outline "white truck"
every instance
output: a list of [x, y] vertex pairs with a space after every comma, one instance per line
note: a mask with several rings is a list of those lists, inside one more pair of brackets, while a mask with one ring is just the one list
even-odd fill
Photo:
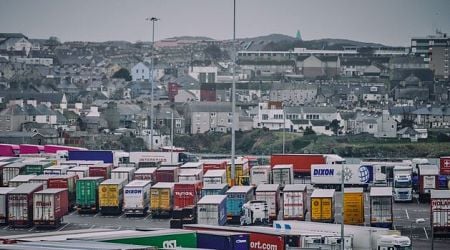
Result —
[[412, 202], [413, 198], [412, 189], [413, 191], [412, 177], [413, 167], [411, 166], [395, 166], [393, 170], [394, 180], [394, 193], [393, 198], [394, 196], [394, 201], [399, 202]]
[[249, 201], [242, 206], [242, 212], [241, 216], [240, 221], [241, 226], [248, 225], [261, 225], [261, 224], [265, 225], [269, 223], [269, 209], [266, 201], [258, 200], [251, 200], [253, 201]]
[[124, 193], [123, 208], [124, 214], [128, 216], [137, 215], [145, 215], [149, 207], [150, 202], [149, 199], [149, 193], [151, 185], [151, 181], [147, 180], [134, 180], [127, 184], [124, 188], [123, 193]]
[[[376, 250], [380, 249], [399, 250], [404, 250], [411, 249], [411, 240], [405, 236], [401, 236], [399, 231], [382, 228], [359, 226], [349, 225], [345, 225], [344, 230], [344, 236], [353, 236], [353, 250]], [[340, 234], [341, 226], [340, 224], [321, 223], [316, 222], [294, 221], [274, 221], [272, 226], [280, 230], [306, 230], [325, 233], [331, 233]]]

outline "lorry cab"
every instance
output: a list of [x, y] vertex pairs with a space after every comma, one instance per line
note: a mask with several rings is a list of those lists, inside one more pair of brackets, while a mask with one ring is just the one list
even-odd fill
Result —
[[411, 202], [412, 200], [412, 188], [413, 190], [412, 176], [413, 170], [411, 166], [395, 166], [393, 172], [394, 170], [394, 200], [397, 201], [404, 201]]
[[254, 201], [249, 201], [242, 206], [241, 214], [240, 223], [242, 226], [247, 225], [267, 225], [269, 221], [269, 210], [266, 201], [258, 200], [252, 200]]
[[383, 235], [377, 242], [377, 250], [412, 250], [411, 241], [408, 237], [395, 235]]

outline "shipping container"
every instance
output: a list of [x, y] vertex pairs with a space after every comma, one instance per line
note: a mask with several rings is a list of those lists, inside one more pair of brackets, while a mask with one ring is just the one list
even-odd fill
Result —
[[226, 192], [227, 198], [227, 220], [231, 223], [240, 223], [241, 209], [244, 204], [251, 200], [254, 200], [254, 186], [233, 186]]
[[275, 154], [270, 156], [271, 166], [274, 167], [275, 165], [286, 164], [293, 164], [293, 168], [294, 174], [298, 175], [302, 175], [309, 176], [311, 172], [311, 164], [337, 164], [344, 163], [345, 159], [342, 158], [337, 155], [329, 154], [325, 155], [319, 154]]
[[431, 223], [433, 228], [432, 228], [435, 237], [441, 237], [446, 238], [450, 237], [450, 192], [447, 190], [431, 190], [431, 217], [432, 221]]
[[124, 213], [128, 216], [135, 215], [145, 215], [148, 210], [150, 202], [150, 196], [151, 180], [134, 180], [127, 184], [124, 188], [124, 194], [123, 209]]
[[6, 225], [8, 221], [7, 222], [8, 216], [8, 203], [7, 194], [15, 189], [16, 188], [4, 187], [0, 187], [0, 225]]
[[393, 191], [392, 187], [371, 187], [369, 196], [370, 204], [370, 226], [374, 227], [391, 228], [393, 227]]
[[68, 160], [74, 160], [95, 161], [101, 161], [104, 163], [114, 164], [114, 158], [113, 151], [109, 150], [73, 150], [68, 152]]
[[209, 159], [205, 160], [201, 160], [201, 161], [203, 164], [203, 170], [205, 174], [208, 170], [226, 170], [227, 166], [227, 161], [222, 159]]
[[8, 164], [4, 166], [3, 165], [2, 174], [2, 182], [4, 187], [8, 187], [9, 185], [9, 181], [15, 177], [21, 174], [23, 174], [25, 166], [25, 163], [21, 162], [13, 162], [15, 163]]
[[261, 166], [255, 166], [250, 169], [250, 181], [251, 185], [256, 186], [260, 184], [270, 184], [272, 179], [271, 165], [263, 165]]
[[99, 184], [105, 179], [102, 177], [87, 177], [79, 179], [76, 183], [76, 206], [79, 213], [94, 213], [98, 212], [98, 204]]
[[305, 216], [307, 211], [307, 188], [305, 184], [289, 184], [284, 186], [283, 193], [283, 200], [282, 198], [283, 203], [282, 208], [283, 206], [283, 219], [288, 220], [305, 220]]
[[450, 156], [442, 156], [444, 157], [440, 157], [440, 175], [450, 175]]
[[134, 179], [137, 180], [148, 180], [152, 182], [153, 184], [155, 181], [155, 172], [157, 168], [151, 168], [147, 167], [145, 168], [140, 168], [135, 171], [134, 175]]
[[131, 182], [133, 180], [135, 171], [137, 169], [130, 167], [120, 167], [113, 169], [111, 172], [111, 179], [125, 179], [127, 183]]
[[334, 223], [335, 199], [335, 190], [329, 189], [314, 189], [314, 190], [311, 196], [311, 221], [320, 222], [329, 222]]
[[68, 206], [68, 210], [73, 210], [76, 205], [76, 183], [78, 179], [79, 179], [77, 175], [71, 174], [66, 175], [54, 176], [55, 177], [49, 179], [47, 184], [48, 188], [51, 188], [55, 189], [60, 188], [64, 188], [68, 190], [68, 200], [67, 204]]
[[76, 238], [88, 241], [96, 241], [112, 243], [132, 244], [157, 247], [159, 249], [196, 249], [197, 247], [196, 233], [194, 231], [171, 229], [164, 229], [166, 230], [146, 231], [125, 230], [119, 231], [115, 231], [96, 233], [92, 233], [93, 236], [85, 236], [73, 237]]
[[206, 171], [206, 172], [203, 177], [203, 185], [220, 184], [226, 184], [226, 170], [224, 169], [213, 169]]
[[88, 177], [89, 173], [89, 167], [87, 166], [77, 166], [75, 167], [70, 168], [72, 169], [67, 170], [67, 174], [72, 174], [77, 175], [79, 179], [86, 177]]
[[44, 169], [53, 165], [51, 162], [35, 161], [37, 162], [34, 162], [26, 163], [23, 172], [23, 174], [29, 175], [33, 174], [36, 175], [40, 175], [44, 173]]
[[82, 150], [86, 150], [85, 148], [77, 147], [68, 146], [60, 145], [51, 145], [47, 144], [49, 145], [44, 145], [44, 153], [46, 153], [57, 154], [59, 150], [60, 151], [68, 151], [66, 152], [77, 150], [77, 151]]
[[180, 169], [178, 173], [178, 180], [179, 182], [188, 181], [202, 181], [203, 177], [203, 170], [201, 169], [187, 168], [189, 169]]
[[105, 162], [101, 161], [94, 161], [76, 160], [65, 160], [67, 161], [63, 161], [58, 165], [68, 165], [72, 167], [70, 168], [81, 166], [87, 166], [85, 167], [93, 166], [98, 164], [102, 164]]
[[161, 216], [170, 216], [172, 212], [173, 208], [173, 191], [175, 183], [171, 182], [159, 182], [150, 188], [150, 207], [152, 214], [152, 216], [156, 217]]
[[438, 166], [434, 165], [419, 165], [419, 172], [418, 170], [419, 178], [419, 201], [424, 202], [429, 202], [430, 198], [431, 190], [435, 190], [438, 189], [438, 180], [439, 170]]
[[344, 169], [344, 185], [347, 187], [362, 187], [366, 189], [374, 183], [374, 173], [376, 172], [373, 165], [355, 164], [340, 164], [336, 165], [330, 164], [313, 164], [311, 168], [311, 183], [314, 187], [323, 188], [331, 188], [339, 190], [341, 189], [342, 177], [342, 169]]
[[199, 198], [199, 193], [201, 189], [201, 182], [199, 181], [190, 181], [188, 182], [183, 182], [175, 183], [173, 191], [174, 203], [174, 209], [179, 209], [184, 208], [190, 206], [195, 206]]
[[344, 223], [351, 225], [364, 225], [364, 195], [363, 188], [344, 188], [344, 206], [343, 204], [344, 211]]
[[249, 166], [248, 159], [240, 157], [236, 159], [235, 160], [235, 177], [233, 181], [231, 178], [231, 159], [227, 160], [227, 184], [231, 187], [235, 185], [248, 185], [251, 183], [243, 183], [242, 181], [248, 180], [249, 182], [249, 178], [241, 178], [244, 177], [249, 177]]
[[225, 195], [227, 190], [228, 190], [228, 185], [226, 184], [211, 184], [207, 185], [204, 185], [202, 188], [201, 193], [201, 197], [203, 197], [207, 195]]
[[68, 204], [69, 200], [68, 193], [67, 189], [63, 188], [51, 188], [34, 193], [33, 202], [33, 222], [35, 226], [40, 227], [51, 227], [56, 228], [61, 224], [63, 216], [68, 214]]
[[15, 157], [19, 156], [20, 150], [20, 149], [19, 145], [11, 144], [0, 144], [0, 156], [7, 157]]
[[58, 165], [53, 165], [55, 166], [51, 166], [44, 169], [44, 175], [63, 175], [67, 174], [67, 172], [70, 168], [70, 166]]
[[7, 194], [8, 199], [8, 221], [10, 227], [28, 227], [32, 226], [33, 216], [33, 195], [34, 193], [42, 190], [42, 184], [34, 183], [23, 184]]
[[9, 181], [9, 187], [17, 187], [23, 184], [28, 183], [29, 183], [32, 178], [36, 177], [36, 175], [18, 175]]
[[180, 162], [184, 163], [187, 162], [196, 161], [193, 156], [183, 152], [159, 152], [153, 151], [155, 152], [130, 152], [130, 162], [135, 164], [139, 166], [143, 163], [150, 162], [159, 162], [162, 164], [167, 163], [171, 164], [175, 164]]
[[111, 178], [112, 164], [104, 163], [103, 164], [99, 164], [94, 166], [90, 166], [89, 169], [89, 177], [102, 177], [106, 180]]
[[248, 233], [228, 232], [201, 231], [197, 231], [197, 247], [206, 249], [229, 250], [250, 250], [250, 241]]
[[180, 167], [180, 169], [199, 169], [203, 171], [203, 162], [187, 162], [183, 164]]
[[255, 199], [259, 201], [265, 201], [268, 207], [269, 213], [269, 219], [275, 219], [277, 218], [280, 206], [280, 185], [278, 184], [259, 184], [256, 188], [255, 195]]
[[155, 181], [158, 182], [178, 182], [178, 176], [179, 168], [177, 167], [159, 167], [155, 172]]
[[44, 146], [42, 145], [24, 144], [20, 144], [19, 147], [20, 154], [39, 154], [44, 153]]
[[197, 204], [197, 219], [199, 224], [212, 225], [217, 225], [222, 226], [226, 224], [227, 220], [227, 195], [207, 195], [200, 199]]
[[91, 241], [81, 240], [68, 240], [50, 241], [46, 240], [37, 242], [36, 241], [30, 242], [20, 242], [13, 244], [9, 244], [4, 246], [0, 245], [0, 249], [19, 250], [39, 249], [52, 250], [59, 250], [63, 249], [68, 250], [105, 250], [109, 249], [132, 250], [157, 250], [157, 247], [135, 245], [133, 244], [129, 244], [111, 243]]
[[43, 185], [43, 189], [47, 189], [48, 187], [48, 180], [53, 178], [57, 176], [47, 175], [39, 175], [34, 177], [29, 180], [29, 183], [38, 183]]
[[[3, 178], [4, 170], [3, 172], [4, 167], [12, 163], [13, 162], [3, 161], [2, 160], [3, 157], [0, 157], [0, 186], [4, 186], [3, 182]], [[14, 159], [19, 159], [17, 158], [11, 158]]]
[[272, 183], [274, 184], [278, 184], [282, 187], [287, 184], [293, 184], [294, 182], [294, 178], [293, 165], [291, 164], [286, 164], [282, 165], [277, 165], [273, 166], [272, 171]]
[[108, 179], [99, 184], [99, 190], [99, 210], [102, 215], [116, 215], [121, 214], [122, 210], [123, 200], [123, 189], [127, 182], [125, 179]]

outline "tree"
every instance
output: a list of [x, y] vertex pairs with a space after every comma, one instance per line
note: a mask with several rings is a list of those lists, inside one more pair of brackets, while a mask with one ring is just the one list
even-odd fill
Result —
[[314, 130], [313, 131], [312, 127], [306, 127], [305, 132], [304, 130], [304, 135], [312, 135], [316, 134]]
[[220, 48], [216, 45], [211, 45], [207, 47], [203, 51], [206, 56], [214, 60], [219, 59], [222, 57], [222, 52]]
[[112, 131], [118, 128], [120, 124], [120, 115], [117, 108], [117, 104], [113, 102], [109, 102], [107, 107], [103, 113], [104, 118], [107, 122], [108, 128], [109, 129]]
[[112, 78], [116, 78], [125, 79], [127, 81], [131, 81], [132, 79], [132, 78], [129, 71], [125, 68], [122, 68], [120, 69], [113, 74]]
[[339, 121], [336, 119], [332, 120], [332, 121], [329, 126], [331, 130], [332, 130], [335, 135], [337, 135], [341, 127], [340, 126], [340, 121]]

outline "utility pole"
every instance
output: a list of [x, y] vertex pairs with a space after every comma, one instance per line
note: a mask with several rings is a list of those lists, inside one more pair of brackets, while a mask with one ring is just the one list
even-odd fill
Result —
[[150, 141], [151, 139], [150, 146], [150, 150], [153, 150], [153, 133], [154, 135], [153, 128], [153, 122], [154, 116], [153, 112], [154, 92], [154, 77], [153, 73], [154, 69], [154, 59], [153, 61], [154, 54], [153, 56], [154, 48], [154, 38], [155, 22], [159, 20], [159, 19], [155, 17], [145, 19], [152, 22], [152, 51], [151, 60], [150, 75], [151, 93], [150, 112]]
[[342, 162], [341, 167], [341, 192], [342, 196], [341, 203], [342, 204], [341, 211], [341, 249], [343, 250], [345, 246], [344, 235], [344, 179], [345, 181], [344, 174], [344, 165]]
[[286, 125], [286, 116], [285, 118], [286, 114], [283, 106], [283, 132], [282, 137], [283, 135], [282, 140], [282, 153], [285, 154], [285, 141]]
[[232, 66], [233, 77], [232, 82], [232, 129], [231, 162], [231, 182], [234, 186], [235, 174], [235, 129], [236, 117], [235, 113], [236, 105], [236, 84], [235, 80], [236, 62], [236, 50], [235, 46], [236, 32], [236, 0], [233, 0], [233, 30], [232, 51], [232, 61], [233, 59]]

